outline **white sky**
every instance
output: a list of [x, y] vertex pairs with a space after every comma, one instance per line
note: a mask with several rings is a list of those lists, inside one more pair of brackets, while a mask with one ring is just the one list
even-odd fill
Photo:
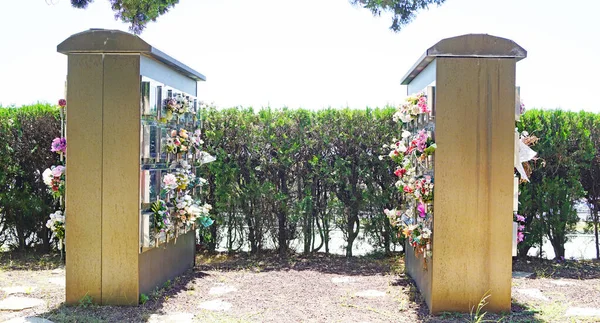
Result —
[[[527, 107], [558, 108], [600, 112], [600, 106], [592, 94], [599, 89], [598, 75], [600, 71], [600, 0], [565, 1], [561, 0], [447, 0], [444, 5], [422, 12], [414, 22], [398, 33], [389, 32], [390, 16], [373, 17], [368, 10], [351, 6], [348, 0], [182, 0], [173, 10], [149, 25], [141, 37], [154, 46], [207, 76], [207, 82], [199, 84], [200, 98], [224, 107], [239, 105], [245, 106], [300, 107], [315, 109], [329, 106], [358, 108], [400, 103], [407, 90], [399, 85], [400, 79], [426, 49], [441, 39], [468, 33], [486, 33], [514, 40], [528, 51], [528, 57], [517, 64], [517, 82], [521, 87], [521, 95]], [[71, 35], [92, 28], [102, 28], [127, 30], [128, 26], [114, 20], [108, 0], [96, 0], [86, 11], [72, 8], [69, 0], [0, 0], [0, 105], [25, 104], [40, 101], [55, 103], [63, 95], [67, 60], [65, 56], [56, 52], [56, 45]]]

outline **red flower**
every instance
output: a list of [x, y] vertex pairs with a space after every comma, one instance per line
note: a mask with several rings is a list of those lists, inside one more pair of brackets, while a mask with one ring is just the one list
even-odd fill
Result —
[[66, 101], [65, 99], [61, 99], [58, 101], [58, 105], [61, 107], [65, 107], [67, 102]]
[[401, 177], [406, 173], [406, 169], [402, 168], [401, 169], [397, 169], [394, 173], [397, 177]]

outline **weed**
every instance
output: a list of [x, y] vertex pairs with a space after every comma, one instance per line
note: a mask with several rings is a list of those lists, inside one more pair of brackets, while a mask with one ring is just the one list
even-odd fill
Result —
[[140, 304], [144, 305], [149, 299], [149, 298], [146, 294], [142, 293], [140, 296], [140, 301], [139, 299]]
[[470, 316], [468, 322], [471, 323], [477, 323], [492, 322], [494, 321], [486, 320], [484, 318], [486, 314], [487, 316], [487, 312], [482, 313], [482, 309], [488, 304], [487, 300], [491, 295], [488, 290], [483, 296], [479, 302], [476, 309], [475, 310], [475, 306], [472, 307], [470, 312], [469, 315]]
[[166, 280], [168, 281], [164, 282], [163, 287], [165, 289], [169, 289], [171, 285], [171, 280]]
[[79, 307], [86, 308], [92, 305], [93, 305], [93, 299], [87, 292], [79, 301]]

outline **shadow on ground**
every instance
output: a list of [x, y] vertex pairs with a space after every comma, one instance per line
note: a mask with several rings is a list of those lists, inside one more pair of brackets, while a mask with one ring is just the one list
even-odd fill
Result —
[[[139, 297], [142, 303], [138, 306], [101, 306], [93, 304], [93, 300], [84, 298], [78, 304], [68, 305], [62, 304], [55, 309], [35, 316], [42, 317], [57, 323], [64, 322], [147, 322], [153, 314], [164, 315], [169, 313], [164, 310], [164, 305], [169, 299], [189, 290], [192, 283], [195, 279], [202, 279], [209, 275], [194, 268], [187, 271], [182, 275], [171, 281], [166, 282], [161, 286], [156, 288], [151, 294]], [[158, 319], [153, 322], [163, 322]]]
[[290, 254], [285, 257], [280, 257], [276, 252], [264, 252], [258, 255], [252, 255], [248, 253], [239, 253], [231, 254], [223, 253], [211, 254], [202, 254], [198, 255], [196, 267], [200, 270], [235, 271], [245, 270], [265, 272], [274, 271], [286, 271], [290, 270], [301, 271], [309, 270], [323, 273], [350, 276], [360, 276], [383, 275], [388, 274], [392, 271], [398, 271], [398, 266], [404, 266], [397, 260], [402, 258], [398, 255], [392, 257], [378, 256], [380, 255], [347, 258], [343, 256], [337, 255], [318, 253], [308, 255], [296, 254]]
[[519, 271], [533, 273], [534, 275], [530, 278], [550, 278], [557, 279], [562, 278], [583, 280], [590, 279], [600, 279], [600, 261], [596, 260], [565, 260], [558, 262], [559, 261], [530, 257], [525, 258], [526, 259], [513, 258], [513, 271]]
[[[404, 265], [402, 257], [398, 255], [392, 257], [376, 256], [354, 257], [349, 259], [342, 256], [321, 254], [305, 255], [292, 254], [282, 259], [275, 253], [264, 253], [260, 255], [251, 255], [246, 253], [228, 254], [197, 254], [196, 266], [180, 276], [164, 284], [150, 294], [141, 297], [142, 304], [138, 306], [101, 306], [93, 305], [93, 300], [83, 298], [78, 305], [67, 306], [60, 303], [64, 298], [51, 304], [52, 310], [34, 315], [58, 322], [147, 322], [154, 314], [163, 315], [179, 311], [191, 313], [198, 319], [205, 317], [215, 318], [217, 322], [261, 322], [261, 319], [241, 319], [232, 314], [211, 314], [198, 309], [197, 305], [198, 299], [207, 291], [197, 286], [211, 286], [211, 281], [219, 281], [221, 274], [244, 275], [248, 273], [258, 273], [281, 272], [302, 272], [301, 276], [318, 273], [346, 276], [387, 276], [391, 293], [397, 293], [395, 316], [388, 322], [477, 322], [478, 317], [474, 314], [443, 313], [437, 316], [430, 316], [428, 308], [411, 278], [404, 274]], [[0, 254], [0, 266], [5, 270], [50, 270], [61, 267], [60, 255], [46, 255]], [[530, 305], [513, 301], [512, 312], [505, 314], [487, 314], [482, 318], [488, 322], [545, 322]], [[558, 264], [531, 261], [523, 263], [515, 263], [514, 270], [546, 270], [553, 269], [552, 275], [570, 275], [565, 269], [585, 268], [589, 264], [577, 265], [568, 263]], [[339, 311], [347, 311], [360, 310], [360, 300], [351, 298], [341, 304]], [[591, 263], [593, 273], [582, 272], [589, 277], [596, 277], [600, 271], [597, 263]], [[287, 275], [283, 275], [281, 289], [286, 289]], [[378, 308], [362, 307], [363, 311], [376, 311]], [[260, 302], [252, 297], [248, 302]], [[485, 313], [485, 306], [479, 313]]]

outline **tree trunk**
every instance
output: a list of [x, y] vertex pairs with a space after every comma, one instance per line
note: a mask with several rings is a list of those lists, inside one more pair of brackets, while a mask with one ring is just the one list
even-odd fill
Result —
[[[256, 254], [258, 251], [257, 243], [256, 239], [255, 230], [253, 223], [253, 206], [251, 200], [250, 202], [250, 207], [243, 213], [246, 213], [246, 219], [248, 227], [249, 232], [248, 234], [248, 238], [250, 243], [251, 251], [252, 254]], [[244, 205], [246, 205], [246, 202], [244, 202]]]
[[391, 225], [388, 218], [387, 215], [384, 219], [384, 228], [383, 232], [384, 246], [386, 256], [390, 256], [391, 254], [390, 246], [391, 244]]
[[[211, 236], [210, 242], [209, 240], [208, 245], [208, 249], [210, 253], [215, 253], [217, 246], [217, 236], [218, 232], [217, 228], [217, 224], [216, 220], [210, 228]], [[216, 187], [214, 175], [210, 174], [209, 177], [209, 185], [208, 204], [215, 206], [216, 204], [216, 200], [215, 193]], [[212, 213], [215, 213], [214, 208]]]
[[595, 239], [596, 255], [596, 259], [600, 259], [600, 247], [599, 243], [598, 226], [598, 210], [594, 204], [593, 208], [593, 212], [594, 232]]
[[[352, 257], [352, 249], [354, 241], [358, 235], [360, 226], [359, 227], [358, 214], [358, 208], [352, 208], [346, 207], [347, 219], [348, 220], [347, 225], [347, 232], [348, 238], [346, 250], [346, 257]], [[356, 231], [353, 230], [356, 224]]]
[[287, 226], [286, 222], [287, 218], [286, 206], [286, 202], [288, 195], [286, 175], [285, 171], [281, 168], [278, 173], [279, 181], [280, 191], [284, 196], [284, 200], [279, 201], [279, 209], [277, 213], [278, 221], [278, 231], [279, 256], [285, 256], [287, 247]]

